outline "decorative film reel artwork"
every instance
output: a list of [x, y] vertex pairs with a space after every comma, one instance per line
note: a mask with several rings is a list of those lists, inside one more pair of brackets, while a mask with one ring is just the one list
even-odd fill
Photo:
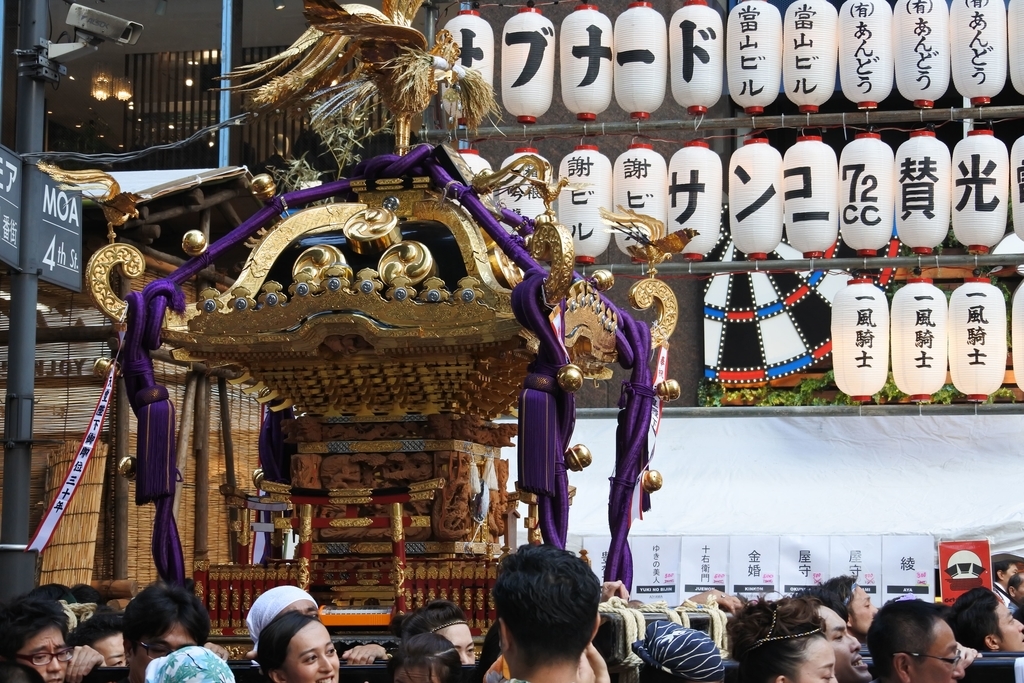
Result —
[[[713, 276], [704, 290], [704, 332], [705, 378], [719, 383], [750, 383], [777, 379], [805, 369], [831, 353], [832, 346], [830, 336], [831, 304], [836, 294], [851, 277], [847, 272], [817, 270], [792, 273], [757, 272], [749, 273], [726, 273]], [[723, 238], [706, 260], [727, 262], [743, 258], [725, 232]], [[802, 254], [785, 242], [768, 256], [768, 261], [802, 259]], [[856, 253], [841, 243], [826, 253], [826, 258], [854, 257]], [[899, 254], [899, 242], [894, 233], [884, 254], [888, 259]], [[893, 269], [884, 269], [875, 280], [884, 287], [892, 279]]]

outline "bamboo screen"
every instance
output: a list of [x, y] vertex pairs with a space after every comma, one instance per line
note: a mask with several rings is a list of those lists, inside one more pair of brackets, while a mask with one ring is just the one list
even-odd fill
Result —
[[[95, 358], [111, 355], [106, 342], [41, 343], [37, 347], [34, 431], [35, 439], [73, 442], [76, 447], [84, 433], [102, 387], [102, 380], [91, 373]], [[209, 465], [208, 533], [211, 562], [229, 562], [228, 514], [218, 487], [227, 482], [220, 419], [220, 401], [215, 378], [211, 378]], [[112, 438], [116, 407], [112, 404], [103, 432], [103, 443], [111, 446], [102, 465], [103, 479], [92, 578], [113, 579], [115, 450]], [[229, 384], [228, 391], [237, 483], [241, 488], [251, 490], [251, 471], [258, 466], [257, 444], [260, 411], [257, 403]], [[105, 326], [110, 322], [94, 308], [86, 293], [77, 294], [43, 283], [39, 285], [38, 327]], [[128, 576], [144, 586], [157, 578], [150, 552], [150, 537], [154, 506], [134, 506], [134, 484], [131, 485], [128, 521]], [[186, 571], [192, 571], [195, 503], [194, 460], [190, 454], [185, 471], [178, 527], [185, 553]], [[33, 532], [44, 507], [47, 460], [54, 448], [37, 445], [33, 450], [31, 502], [32, 506], [31, 526]], [[180, 417], [188, 368], [158, 361], [155, 365], [156, 379], [167, 387]], [[0, 279], [0, 331], [8, 330], [10, 296], [7, 278]], [[7, 347], [0, 345], [0, 387], [7, 384]], [[136, 424], [133, 414], [130, 419], [130, 445], [128, 452], [134, 455]], [[155, 277], [149, 274], [133, 284], [136, 290]], [[186, 297], [194, 302], [194, 289], [186, 286]], [[4, 410], [0, 405], [0, 421]]]

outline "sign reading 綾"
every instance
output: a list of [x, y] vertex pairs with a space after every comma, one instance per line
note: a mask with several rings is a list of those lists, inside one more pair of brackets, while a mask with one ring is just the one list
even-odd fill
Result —
[[22, 164], [20, 156], [0, 144], [0, 261], [19, 268], [22, 215], [21, 208], [22, 198]]
[[40, 173], [43, 182], [32, 185], [40, 191], [27, 199], [32, 206], [33, 213], [38, 212], [39, 220], [39, 235], [37, 244], [42, 253], [40, 279], [79, 292], [82, 286], [82, 198], [80, 192], [61, 189], [58, 183], [42, 172], [32, 169], [32, 173]]

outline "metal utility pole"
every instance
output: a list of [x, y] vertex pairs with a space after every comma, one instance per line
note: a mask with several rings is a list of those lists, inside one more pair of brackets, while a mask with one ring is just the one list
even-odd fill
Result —
[[[5, 600], [33, 589], [35, 577], [36, 552], [24, 552], [29, 540], [29, 496], [32, 455], [36, 320], [40, 256], [37, 234], [39, 226], [25, 220], [21, 227], [20, 270], [11, 273], [10, 342], [8, 349], [8, 376], [5, 405], [2, 517], [0, 523], [0, 599]], [[45, 83], [34, 68], [39, 62], [28, 66], [24, 57], [19, 60], [16, 119], [16, 151], [20, 154], [43, 151], [45, 110]], [[18, 52], [38, 52], [41, 42], [46, 40], [47, 16], [47, 0], [21, 0]], [[24, 173], [23, 206], [27, 206], [25, 198], [42, 195], [42, 178], [38, 172]]]

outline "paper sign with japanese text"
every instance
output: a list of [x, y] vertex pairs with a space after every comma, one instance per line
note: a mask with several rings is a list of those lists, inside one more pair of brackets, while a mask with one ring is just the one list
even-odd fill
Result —
[[947, 605], [952, 605], [959, 596], [973, 588], [982, 587], [992, 590], [991, 555], [989, 541], [985, 540], [948, 541], [938, 543], [940, 587], [942, 602]]
[[781, 536], [779, 546], [780, 568], [779, 591], [786, 595], [791, 595], [829, 580], [830, 542], [829, 536]]
[[629, 594], [636, 599], [646, 602], [665, 600], [671, 605], [680, 603], [678, 575], [680, 563], [680, 538], [665, 536], [631, 536], [629, 540], [633, 564], [633, 585]]
[[680, 562], [680, 583], [682, 587], [681, 598], [714, 589], [726, 592], [730, 590], [727, 584], [727, 573], [729, 557], [729, 536], [686, 536], [681, 539]]
[[882, 536], [882, 573], [884, 580], [883, 603], [896, 597], [909, 596], [933, 602], [935, 596], [934, 575], [936, 564], [936, 545], [933, 536], [893, 536]]
[[779, 587], [778, 577], [779, 567], [779, 536], [732, 536], [730, 540], [730, 555], [728, 575], [731, 590], [727, 592], [749, 598], [755, 598], [764, 594], [778, 591]]
[[593, 571], [600, 581], [604, 582], [604, 573], [607, 560], [608, 551], [611, 541], [611, 536], [588, 536], [582, 538], [582, 549], [587, 551], [587, 555]]
[[873, 604], [877, 607], [881, 607], [882, 559], [882, 536], [832, 536], [831, 540], [829, 577], [853, 576], [870, 597]]

